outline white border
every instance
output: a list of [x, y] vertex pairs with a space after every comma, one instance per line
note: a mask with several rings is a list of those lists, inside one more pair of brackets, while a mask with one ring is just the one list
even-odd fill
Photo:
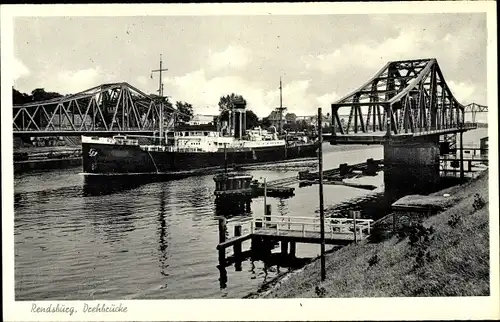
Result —
[[[30, 314], [32, 301], [14, 302], [13, 217], [13, 192], [12, 138], [11, 78], [10, 67], [13, 60], [13, 16], [75, 16], [198, 15], [268, 15], [343, 14], [469, 12], [487, 12], [488, 38], [487, 62], [489, 121], [497, 120], [497, 84], [496, 3], [479, 1], [463, 2], [458, 1], [442, 2], [427, 2], [369, 3], [304, 3], [284, 4], [268, 3], [240, 4], [108, 5], [1, 5], [1, 60], [2, 138], [2, 162], [3, 286], [3, 307], [5, 320], [43, 321], [64, 320], [68, 321], [111, 320], [131, 321], [136, 320], [343, 320], [385, 319], [389, 320], [412, 319], [491, 319], [500, 318], [499, 299], [499, 233], [498, 200], [494, 197], [498, 196], [498, 150], [498, 124], [492, 121], [489, 126], [490, 148], [490, 179], [489, 183], [490, 209], [491, 293], [490, 297], [431, 298], [301, 299], [275, 300], [153, 300], [119, 301], [128, 306], [128, 314], [78, 314], [71, 316], [64, 314]], [[77, 301], [51, 301], [45, 303], [73, 305], [81, 312], [84, 303]], [[120, 303], [115, 301], [85, 301], [89, 303]]]

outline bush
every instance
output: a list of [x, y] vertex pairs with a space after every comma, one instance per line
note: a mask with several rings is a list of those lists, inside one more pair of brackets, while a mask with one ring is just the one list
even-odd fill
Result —
[[461, 221], [461, 217], [457, 214], [453, 214], [449, 220], [448, 221], [448, 225], [452, 227], [453, 228], [457, 226]]
[[326, 293], [326, 289], [323, 287], [316, 286], [315, 291], [316, 295], [321, 298], [325, 297]]
[[474, 196], [474, 200], [473, 207], [475, 211], [476, 211], [484, 207], [486, 204], [485, 200], [477, 193]]
[[379, 258], [378, 255], [375, 255], [371, 257], [368, 262], [370, 268], [371, 267], [375, 265], [379, 262]]

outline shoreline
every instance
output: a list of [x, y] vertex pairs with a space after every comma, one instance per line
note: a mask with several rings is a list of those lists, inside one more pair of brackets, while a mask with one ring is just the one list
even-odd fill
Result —
[[[261, 285], [257, 290], [249, 293], [241, 298], [246, 299], [266, 298], [331, 297], [324, 295], [332, 291], [331, 285], [340, 283], [350, 285], [352, 276], [344, 270], [340, 272], [335, 271], [335, 277], [330, 271], [330, 280], [327, 273], [327, 279], [322, 283], [319, 278], [319, 264], [320, 254], [306, 263], [303, 267], [286, 272], [265, 284]], [[446, 217], [450, 226], [450, 216], [455, 218], [456, 214], [445, 216], [456, 207], [460, 207], [474, 196], [481, 187], [477, 188], [481, 183], [488, 182], [488, 171], [485, 171], [469, 182], [452, 186], [427, 195], [430, 198], [447, 194], [456, 195], [456, 204], [424, 219], [424, 225], [432, 223], [437, 226], [442, 216]], [[358, 263], [362, 251], [375, 252], [386, 246], [393, 247], [395, 243], [394, 236], [382, 241], [371, 243], [365, 240], [356, 245], [352, 244], [344, 247], [335, 247], [325, 253], [328, 271], [328, 264], [342, 262], [343, 266], [352, 267], [359, 267]], [[365, 292], [362, 288], [353, 296], [357, 297], [420, 296], [416, 295], [387, 294], [372, 290]], [[335, 291], [333, 297], [352, 297], [350, 290], [345, 289], [342, 291]], [[488, 212], [488, 187], [486, 183], [486, 195], [481, 196], [486, 200], [486, 212]], [[382, 277], [378, 281], [371, 282], [385, 284]], [[480, 292], [472, 295], [484, 295]], [[405, 244], [404, 240], [396, 242]], [[391, 268], [398, 263], [392, 263]], [[345, 272], [343, 281], [341, 276]], [[409, 293], [416, 290], [409, 289]], [[422, 296], [435, 296], [426, 294]], [[375, 295], [369, 292], [377, 293]], [[467, 296], [472, 294], [463, 294]]]

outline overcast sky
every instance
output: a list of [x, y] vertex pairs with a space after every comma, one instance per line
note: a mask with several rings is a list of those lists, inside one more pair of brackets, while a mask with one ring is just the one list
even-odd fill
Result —
[[151, 76], [150, 70], [158, 68], [160, 54], [163, 54], [164, 65], [170, 70], [164, 74], [165, 92], [173, 101], [180, 100], [193, 104], [196, 113], [216, 114], [219, 96], [233, 92], [243, 95], [248, 100], [248, 107], [262, 117], [279, 105], [279, 76], [283, 78], [283, 100], [289, 111], [301, 115], [312, 115], [320, 106], [327, 110], [333, 101], [362, 85], [390, 60], [436, 58], [452, 91], [462, 104], [473, 102], [486, 105], [486, 53], [487, 37], [486, 14], [471, 14], [364, 15], [238, 16], [98, 17], [73, 17], [14, 18], [14, 87], [25, 93], [37, 88], [64, 93], [75, 93], [103, 83], [125, 81], [150, 94], [158, 90], [158, 75]]

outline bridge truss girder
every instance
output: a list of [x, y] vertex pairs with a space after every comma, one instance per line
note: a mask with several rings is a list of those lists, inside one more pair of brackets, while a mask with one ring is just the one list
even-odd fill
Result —
[[486, 106], [474, 103], [470, 103], [464, 107], [464, 112], [467, 113], [471, 113], [472, 115], [472, 122], [475, 123], [475, 121], [477, 113], [488, 112], [488, 106]]
[[[70, 133], [105, 132], [114, 133], [118, 132], [151, 133], [158, 129], [160, 117], [160, 102], [127, 83], [114, 83], [100, 85], [79, 93], [45, 101], [34, 102], [13, 107], [13, 132], [33, 133], [66, 132]], [[164, 114], [170, 114], [166, 110]], [[170, 113], [173, 108], [169, 108]]]
[[[442, 131], [448, 129], [460, 128], [463, 124], [465, 107], [456, 100], [445, 80], [436, 59], [419, 59], [417, 60], [395, 61], [387, 63], [378, 73], [360, 88], [332, 104], [332, 135], [338, 134], [385, 132], [387, 136], [430, 131]], [[341, 114], [350, 116], [346, 124], [340, 119]]]

